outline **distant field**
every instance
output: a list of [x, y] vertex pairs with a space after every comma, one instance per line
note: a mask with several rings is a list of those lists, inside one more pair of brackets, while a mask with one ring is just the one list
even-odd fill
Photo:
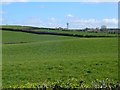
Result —
[[[93, 80], [97, 79], [102, 80], [108, 78], [114, 80], [112, 81], [116, 81], [119, 79], [117, 78], [118, 72], [118, 60], [117, 55], [118, 57], [117, 46], [117, 38], [78, 38], [48, 35], [38, 35], [20, 32], [4, 31], [3, 32], [3, 66], [2, 64], [3, 72], [3, 77], [2, 75], [3, 81], [3, 87], [8, 87], [23, 86], [27, 83], [34, 84], [32, 83], [37, 83], [46, 81], [50, 81], [61, 80], [65, 81], [72, 78], [75, 78], [79, 80], [83, 80], [86, 81], [86, 84], [90, 84]], [[12, 45], [11, 42], [15, 42]], [[25, 43], [20, 43], [22, 42], [27, 42]]]
[[15, 29], [21, 30], [21, 29], [25, 30], [23, 29], [29, 29], [33, 27], [27, 26], [22, 26], [10, 25], [1, 25], [0, 28], [4, 28]]
[[79, 35], [86, 36], [116, 36], [117, 38], [117, 34], [112, 34], [100, 32], [100, 33], [89, 32], [85, 32], [74, 30], [66, 30], [52, 29], [41, 28], [26, 26], [14, 26], [4, 25], [6, 26], [2, 26], [0, 27], [10, 29], [23, 30], [28, 30], [38, 32], [49, 32], [54, 33], [67, 34]]
[[103, 33], [99, 33], [89, 32], [75, 31], [73, 30], [69, 31], [65, 30], [67, 31], [61, 30], [51, 30], [37, 29], [33, 30], [36, 31], [42, 31], [51, 32], [62, 33], [67, 34], [80, 35], [87, 36], [85, 35], [96, 36], [117, 36], [117, 34], [113, 34]]
[[32, 42], [30, 43], [39, 42], [47, 41], [56, 40], [61, 40], [68, 39], [66, 40], [71, 39], [77, 39], [72, 37], [68, 37], [62, 36], [64, 37], [58, 36], [53, 35], [55, 36], [52, 35], [40, 35], [27, 33], [19, 32], [4, 31], [2, 31], [3, 38], [1, 39], [3, 39], [3, 43], [10, 43], [11, 42], [15, 43], [24, 42], [28, 43]]

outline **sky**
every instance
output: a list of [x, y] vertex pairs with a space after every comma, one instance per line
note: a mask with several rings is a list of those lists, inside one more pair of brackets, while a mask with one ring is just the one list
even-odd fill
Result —
[[[0, 15], [2, 15], [2, 18], [0, 18], [1, 24], [13, 25], [24, 25], [42, 27], [49, 27], [54, 28], [59, 27], [66, 28], [66, 24], [68, 21], [69, 25], [69, 28], [73, 29], [74, 28], [78, 29], [79, 28], [99, 28], [103, 25], [105, 25], [109, 28], [114, 28], [118, 27], [118, 3], [116, 2], [27, 2], [27, 0], [24, 2], [18, 2], [10, 3], [2, 4], [1, 3], [2, 7], [0, 10]], [[9, 1], [11, 0], [7, 0]]]

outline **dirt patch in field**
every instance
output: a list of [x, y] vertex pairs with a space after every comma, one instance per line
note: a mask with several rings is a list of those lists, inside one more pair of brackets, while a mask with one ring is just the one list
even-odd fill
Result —
[[29, 42], [4, 42], [1, 44], [22, 44], [27, 43]]

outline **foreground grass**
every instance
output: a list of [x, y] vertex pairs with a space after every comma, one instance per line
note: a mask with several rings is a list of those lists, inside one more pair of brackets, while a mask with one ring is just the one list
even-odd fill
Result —
[[[3, 44], [3, 87], [23, 87], [28, 85], [29, 87], [38, 86], [40, 85], [38, 84], [50, 83], [58, 81], [60, 82], [62, 80], [63, 83], [65, 83], [69, 80], [77, 80], [76, 83], [72, 83], [74, 84], [78, 84], [78, 81], [84, 81], [85, 85], [90, 86], [92, 81], [96, 79], [101, 80], [106, 80], [106, 78], [109, 78], [113, 82], [117, 82], [118, 80], [118, 60], [117, 55], [118, 57], [117, 46], [117, 38], [79, 38], [51, 36], [47, 35], [46, 36], [29, 34], [18, 33], [10, 32], [3, 32], [3, 42], [9, 42], [30, 41], [30, 43], [16, 44]], [[13, 35], [12, 37], [10, 36]], [[22, 37], [25, 36], [24, 38]]]

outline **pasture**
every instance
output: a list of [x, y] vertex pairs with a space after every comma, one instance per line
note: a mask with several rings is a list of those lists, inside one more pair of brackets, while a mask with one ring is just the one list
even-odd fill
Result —
[[3, 31], [3, 47], [2, 45], [3, 53], [2, 68], [3, 70], [2, 75], [2, 79], [3, 87], [21, 87], [28, 83], [30, 83], [28, 87], [32, 87], [32, 83], [33, 84], [39, 85], [40, 83], [47, 82], [53, 82], [57, 80], [63, 80], [63, 82], [72, 78], [74, 78], [78, 80], [83, 80], [88, 85], [90, 85], [93, 80], [97, 79], [101, 80], [105, 80], [107, 78], [116, 82], [118, 81], [118, 42], [117, 37], [111, 38], [79, 38], [63, 36], [51, 35], [39, 35], [21, 32], [5, 31]]

